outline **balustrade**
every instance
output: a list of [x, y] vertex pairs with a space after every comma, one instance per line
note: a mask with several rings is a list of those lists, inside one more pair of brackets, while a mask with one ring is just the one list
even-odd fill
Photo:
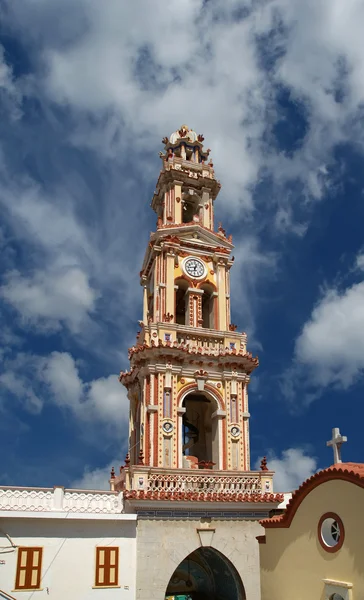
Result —
[[210, 352], [218, 354], [222, 350], [224, 350], [224, 336], [219, 337], [215, 336], [199, 334], [198, 335], [185, 332], [181, 331], [177, 331], [177, 341], [187, 346], [191, 349], [196, 349], [201, 348]]
[[241, 475], [211, 474], [200, 474], [182, 473], [170, 474], [153, 472], [149, 475], [148, 480], [147, 489], [151, 491], [176, 492], [204, 492], [232, 494], [241, 493], [249, 494], [262, 493], [262, 486], [260, 476]]
[[99, 492], [84, 490], [65, 490], [61, 487], [51, 488], [18, 488], [8, 486], [0, 488], [0, 511], [9, 511], [51, 512], [92, 513], [96, 514], [105, 513], [121, 513], [123, 506], [122, 495], [116, 492], [104, 491]]

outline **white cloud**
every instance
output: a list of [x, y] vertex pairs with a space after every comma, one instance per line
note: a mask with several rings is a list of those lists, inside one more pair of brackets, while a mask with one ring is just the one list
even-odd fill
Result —
[[[265, 4], [248, 1], [199, 0], [171, 1], [166, 5], [139, 0], [128, 4], [110, 0], [106, 6], [97, 0], [56, 1], [25, 2], [9, 6], [8, 18], [13, 29], [20, 31], [26, 44], [30, 37], [40, 66], [30, 77], [14, 80], [8, 66], [3, 68], [2, 80], [8, 89], [27, 90], [27, 94], [39, 98], [47, 113], [49, 129], [63, 128], [52, 111], [53, 103], [61, 106], [72, 119], [72, 128], [63, 132], [62, 142], [94, 149], [99, 159], [100, 174], [105, 167], [104, 158], [108, 157], [108, 170], [102, 189], [109, 200], [97, 228], [80, 217], [80, 206], [88, 209], [93, 199], [93, 188], [72, 173], [62, 174], [62, 184], [50, 193], [30, 181], [14, 184], [12, 180], [0, 194], [9, 211], [15, 232], [43, 251], [31, 274], [22, 272], [5, 288], [7, 300], [30, 322], [50, 330], [64, 325], [76, 333], [87, 329], [87, 317], [96, 308], [95, 319], [107, 312], [96, 310], [106, 298], [110, 306], [116, 290], [123, 298], [123, 307], [115, 301], [111, 311], [113, 320], [133, 307], [139, 294], [135, 278], [143, 249], [130, 239], [147, 211], [140, 215], [140, 187], [132, 188], [125, 173], [126, 157], [139, 165], [143, 181], [155, 181], [157, 172], [149, 152], [156, 152], [160, 138], [186, 121], [204, 133], [224, 187], [216, 208], [226, 215], [251, 214], [250, 242], [258, 248], [259, 223], [252, 193], [264, 169], [279, 188], [298, 180], [307, 199], [321, 198], [330, 184], [329, 166], [336, 143], [348, 140], [362, 141], [362, 121], [358, 116], [364, 99], [362, 37], [360, 26], [364, 9], [357, 0], [346, 1], [344, 13], [341, 0], [274, 0]], [[288, 154], [275, 144], [272, 129], [280, 116], [276, 100], [277, 85], [286, 87], [292, 100], [302, 105], [307, 121], [301, 143]], [[273, 187], [258, 210], [263, 219], [265, 203], [274, 209], [271, 220], [278, 232], [304, 234], [308, 225], [295, 222], [294, 207], [302, 195], [281, 193]], [[249, 280], [250, 306], [255, 302], [254, 288], [262, 273], [268, 274], [263, 262], [246, 263], [244, 275]], [[60, 269], [68, 269], [67, 280], [77, 268], [84, 278], [80, 289], [66, 294], [62, 283], [57, 287]], [[267, 55], [278, 57], [268, 71], [261, 66]], [[36, 54], [34, 40], [41, 39], [41, 55]], [[244, 227], [237, 246], [245, 246]], [[128, 213], [128, 227], [124, 228], [126, 206]], [[128, 267], [119, 264], [126, 254]], [[136, 203], [127, 202], [130, 197], [136, 197]], [[246, 14], [237, 20], [238, 11]], [[22, 301], [23, 291], [29, 302]], [[111, 189], [105, 182], [112, 180]]]
[[362, 271], [364, 271], [364, 253], [360, 253], [357, 255], [356, 262], [356, 268]]
[[[132, 141], [134, 152], [155, 147], [158, 138], [186, 121], [204, 131], [223, 179], [228, 198], [227, 210], [236, 207], [252, 208], [251, 187], [256, 183], [262, 166], [268, 166], [277, 183], [299, 178], [309, 197], [320, 198], [325, 190], [329, 176], [326, 166], [332, 159], [332, 150], [338, 142], [355, 138], [361, 142], [362, 124], [356, 117], [364, 99], [362, 37], [360, 25], [364, 17], [364, 6], [357, 0], [346, 1], [344, 11], [341, 0], [307, 0], [274, 0], [268, 3], [211, 1], [207, 5], [200, 0], [189, 0], [183, 3], [172, 0], [165, 6], [140, 0], [126, 5], [115, 0], [108, 2], [107, 9], [99, 1], [54, 2], [51, 15], [44, 0], [33, 11], [26, 2], [21, 11], [13, 6], [12, 19], [19, 24], [30, 23], [30, 31], [38, 30], [43, 39], [43, 60], [47, 67], [43, 81], [45, 91], [52, 100], [76, 111], [78, 126], [73, 139], [94, 145], [96, 150], [117, 156], [121, 147]], [[289, 90], [292, 99], [305, 105], [307, 129], [300, 147], [290, 157], [266, 144], [263, 139], [277, 117], [274, 97], [277, 85], [283, 85]], [[256, 40], [265, 36], [264, 51], [279, 57], [267, 73], [262, 67]], [[58, 25], [72, 11], [71, 35]], [[92, 132], [82, 117], [94, 114]], [[239, 10], [245, 12], [245, 17], [237, 21]], [[341, 86], [342, 98], [338, 101], [338, 90]], [[105, 125], [105, 114], [110, 116]]]
[[295, 344], [295, 356], [298, 364], [309, 369], [307, 373], [311, 384], [319, 386], [338, 385], [343, 388], [349, 387], [363, 374], [364, 368], [364, 281], [341, 291], [334, 288], [327, 290], [314, 309], [309, 319], [305, 324]]
[[81, 380], [77, 364], [69, 353], [53, 352], [45, 362], [42, 372], [42, 377], [49, 387], [53, 399], [59, 407], [71, 409], [81, 420], [88, 421], [95, 423], [101, 422], [120, 432], [120, 427], [128, 422], [128, 402], [125, 388], [119, 383], [117, 375], [112, 375], [87, 382]]
[[103, 467], [92, 469], [89, 467], [85, 467], [83, 474], [81, 477], [73, 481], [71, 485], [72, 488], [81, 489], [106, 490], [110, 489], [109, 483], [110, 475], [112, 467], [114, 467], [117, 474], [117, 468], [121, 462], [121, 458], [119, 457]]
[[308, 455], [302, 448], [290, 448], [283, 451], [280, 458], [277, 457], [273, 454], [268, 455], [268, 468], [275, 472], [273, 483], [275, 492], [288, 492], [293, 491], [299, 487], [302, 483], [316, 472], [318, 467], [316, 458]]
[[22, 114], [20, 106], [21, 106], [22, 96], [14, 80], [13, 73], [11, 67], [6, 63], [3, 46], [0, 44], [0, 99], [3, 110], [6, 108], [7, 112], [11, 119], [19, 119]]
[[25, 379], [17, 376], [15, 372], [10, 370], [7, 370], [0, 374], [0, 383], [6, 390], [20, 399], [21, 398], [27, 410], [32, 413], [37, 414], [41, 412], [43, 405], [42, 399], [35, 393], [31, 387], [29, 387]]
[[71, 412], [81, 423], [86, 424], [106, 427], [114, 436], [122, 441], [122, 435], [126, 434], [129, 412], [129, 404], [125, 388], [119, 383], [117, 375], [110, 375], [89, 381], [85, 381], [81, 378], [78, 364], [70, 354], [65, 352], [53, 352], [47, 357], [28, 355], [19, 353], [15, 359], [7, 359], [4, 364], [4, 371], [0, 376], [0, 383], [6, 391], [14, 395], [28, 410], [39, 413], [46, 402], [54, 402], [60, 409]]
[[91, 288], [87, 275], [78, 267], [56, 269], [54, 265], [50, 272], [42, 271], [37, 271], [30, 277], [26, 277], [15, 271], [7, 272], [6, 283], [0, 289], [0, 296], [18, 310], [24, 321], [48, 330], [59, 330], [64, 323], [72, 333], [79, 333], [86, 320], [87, 315], [94, 310], [97, 293]]
[[[237, 323], [240, 330], [246, 330], [250, 335], [254, 335], [256, 307], [254, 305], [255, 299], [259, 297], [258, 288], [264, 282], [264, 278], [272, 279], [276, 272], [278, 257], [272, 252], [265, 251], [259, 245], [257, 238], [254, 236], [246, 236], [243, 240], [239, 239], [234, 248], [233, 252], [235, 259], [231, 274], [232, 318], [234, 322], [235, 315], [242, 315], [244, 320]], [[257, 346], [258, 340], [253, 340]]]

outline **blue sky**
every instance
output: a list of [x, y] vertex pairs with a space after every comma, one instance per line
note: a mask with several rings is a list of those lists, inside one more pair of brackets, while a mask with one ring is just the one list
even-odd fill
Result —
[[1, 483], [19, 485], [106, 486], [111, 465], [118, 467], [125, 455], [128, 402], [116, 375], [127, 366], [127, 348], [134, 342], [142, 299], [138, 276], [149, 234], [156, 226], [150, 203], [160, 168], [161, 139], [185, 122], [204, 136], [223, 188], [216, 203], [216, 217], [234, 238], [236, 260], [232, 271], [233, 321], [249, 334], [250, 350], [261, 359], [250, 389], [252, 464], [265, 454], [276, 471], [278, 489], [290, 489], [333, 459], [325, 443], [336, 425], [350, 439], [343, 449], [344, 460], [362, 461], [361, 437], [364, 355], [364, 215], [363, 192], [364, 55], [361, 42], [364, 6], [361, 0], [270, 0], [169, 0], [123, 2], [119, 0], [3, 0], [0, 4], [0, 233], [1, 255], [0, 310], [0, 407]]

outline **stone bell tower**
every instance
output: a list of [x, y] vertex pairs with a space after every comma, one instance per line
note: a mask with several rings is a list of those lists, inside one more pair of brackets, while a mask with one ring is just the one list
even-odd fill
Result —
[[[220, 189], [209, 154], [203, 147], [204, 138], [185, 126], [163, 139], [165, 150], [160, 153], [162, 166], [151, 205], [157, 216], [156, 232], [151, 233], [140, 275], [140, 281], [143, 288], [143, 317], [135, 345], [129, 350], [130, 370], [121, 373], [120, 380], [127, 388], [130, 401], [129, 452], [118, 477], [112, 476], [111, 483], [112, 489], [123, 489], [128, 510], [137, 511], [140, 518], [148, 519], [179, 518], [183, 515], [200, 520], [203, 515], [238, 518], [259, 518], [267, 515], [278, 506], [282, 496], [273, 494], [272, 475], [263, 460], [260, 471], [250, 471], [248, 386], [251, 374], [259, 362], [246, 350], [247, 336], [231, 323], [230, 308], [230, 270], [234, 262], [232, 237], [227, 235], [221, 225], [215, 231], [214, 204]], [[141, 593], [140, 598], [149, 598], [150, 591]], [[244, 597], [236, 591], [233, 598]]]

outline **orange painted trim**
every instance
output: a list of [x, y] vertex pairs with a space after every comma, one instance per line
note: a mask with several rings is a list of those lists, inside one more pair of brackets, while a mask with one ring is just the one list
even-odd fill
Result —
[[[345, 529], [342, 520], [336, 513], [328, 512], [323, 514], [319, 521], [318, 526], [318, 539], [321, 546], [326, 552], [332, 553], [336, 553], [342, 546], [344, 542], [345, 536]], [[339, 541], [336, 545], [331, 547], [326, 545], [322, 537], [321, 530], [323, 522], [329, 518], [331, 518], [338, 522], [340, 530], [340, 536]]]
[[[272, 503], [276, 504], [283, 501], [283, 494], [266, 493], [262, 494], [237, 493], [215, 492], [170, 491], [152, 490], [126, 490], [123, 495], [125, 500], [131, 500], [135, 499], [142, 500], [167, 500], [178, 501], [185, 500], [189, 501], [214, 502], [230, 502], [259, 503]], [[201, 474], [202, 471], [197, 472]]]
[[293, 495], [285, 511], [282, 515], [266, 519], [260, 521], [260, 524], [267, 529], [270, 528], [289, 528], [296, 513], [300, 505], [307, 496], [319, 485], [328, 481], [335, 480], [343, 480], [358, 486], [364, 489], [364, 478], [361, 474], [350, 471], [344, 467], [345, 462], [342, 467], [331, 467], [314, 475], [309, 479], [303, 483]]
[[[225, 403], [222, 396], [218, 390], [209, 384], [205, 383], [205, 390], [213, 395], [217, 396], [219, 401], [221, 405], [219, 408], [223, 410], [225, 410]], [[179, 408], [182, 395], [183, 395], [187, 392], [197, 390], [197, 383], [191, 383], [186, 386], [183, 387], [179, 392], [177, 398], [177, 408], [178, 406]]]
[[209, 279], [208, 278], [198, 283], [197, 287], [198, 289], [202, 289], [203, 286], [207, 285], [211, 286], [214, 290], [216, 293], [217, 291], [217, 287], [215, 283]]

